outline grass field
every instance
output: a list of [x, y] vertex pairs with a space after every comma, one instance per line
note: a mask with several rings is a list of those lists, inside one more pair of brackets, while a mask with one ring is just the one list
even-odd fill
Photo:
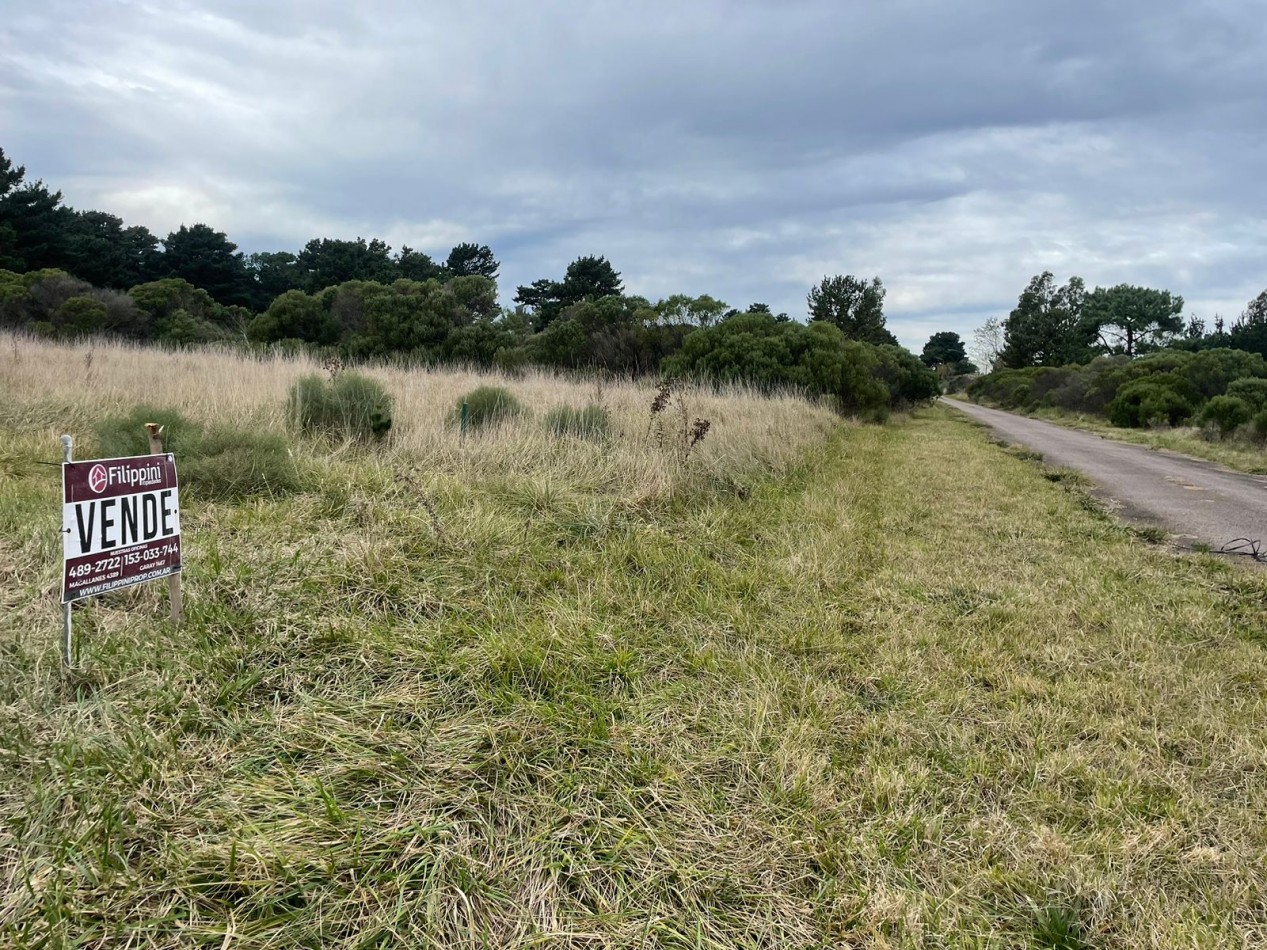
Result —
[[[741, 487], [747, 476], [782, 472], [834, 425], [834, 415], [793, 396], [766, 398], [738, 386], [719, 393], [690, 388], [676, 395], [662, 418], [680, 426], [682, 413], [710, 420], [717, 430], [693, 452], [689, 467], [648, 435], [648, 406], [656, 389], [651, 382], [571, 382], [550, 374], [530, 372], [506, 384], [533, 415], [524, 422], [460, 442], [449, 418], [464, 395], [481, 385], [506, 381], [459, 369], [427, 373], [381, 365], [367, 371], [386, 386], [396, 401], [395, 424], [388, 449], [358, 462], [357, 469], [405, 467], [427, 474], [454, 476], [463, 485], [497, 476], [549, 478], [552, 487], [567, 484], [621, 497], [631, 504], [661, 500], [676, 493]], [[301, 375], [326, 372], [312, 359], [279, 356], [251, 361], [232, 351], [166, 351], [123, 344], [55, 344], [0, 334], [0, 379], [8, 397], [0, 408], [0, 423], [47, 442], [60, 460], [57, 434], [68, 430], [81, 439], [79, 455], [93, 451], [92, 428], [101, 417], [143, 404], [179, 410], [197, 421], [241, 421], [265, 430], [285, 430], [288, 388]], [[617, 439], [593, 444], [553, 438], [540, 421], [546, 411], [561, 404], [580, 407], [597, 400], [611, 410]], [[299, 442], [294, 449], [303, 466], [326, 469], [330, 451]], [[42, 444], [33, 449], [42, 459], [49, 455]]]
[[[439, 421], [468, 380], [381, 370], [403, 407], [394, 444], [379, 451], [299, 443], [308, 489], [284, 498], [186, 506], [186, 623], [167, 623], [159, 584], [103, 598], [76, 612], [82, 671], [58, 671], [57, 500], [56, 435], [129, 396], [110, 361], [160, 356], [95, 356], [91, 382], [10, 365], [0, 373], [0, 933], [0, 944], [19, 947], [1232, 947], [1267, 945], [1267, 574], [1147, 545], [1097, 511], [1076, 488], [1003, 451], [951, 410], [931, 409], [881, 428], [845, 425], [791, 398], [767, 404], [749, 393], [689, 396], [716, 424], [698, 458], [668, 462], [645, 437], [647, 389], [611, 387], [622, 434], [607, 446], [549, 441], [531, 424], [456, 446]], [[146, 397], [210, 416], [231, 411], [279, 427], [271, 413], [301, 365], [224, 363], [213, 373], [194, 356], [166, 356], [192, 380]], [[586, 396], [586, 386], [538, 377], [512, 384], [537, 406]], [[205, 401], [208, 381], [232, 384]]]

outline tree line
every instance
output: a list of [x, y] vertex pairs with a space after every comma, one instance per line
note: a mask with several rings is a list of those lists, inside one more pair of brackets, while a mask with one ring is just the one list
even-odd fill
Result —
[[287, 290], [316, 291], [354, 279], [389, 283], [400, 278], [418, 281], [475, 275], [496, 279], [499, 267], [489, 247], [471, 243], [457, 244], [442, 262], [405, 245], [396, 254], [383, 240], [313, 238], [297, 253], [274, 251], [243, 254], [226, 234], [202, 223], [181, 226], [161, 239], [143, 226], [127, 226], [119, 217], [97, 210], [80, 211], [64, 204], [61, 192], [52, 190], [41, 180], [27, 181], [25, 166], [15, 166], [0, 148], [0, 269], [21, 273], [51, 269], [59, 269], [98, 288], [124, 291], [141, 284], [177, 277], [206, 292], [217, 305], [259, 312]]
[[975, 332], [975, 345], [988, 370], [1017, 369], [1038, 366], [1054, 367], [1085, 364], [1099, 356], [1118, 355], [1132, 358], [1165, 349], [1195, 351], [1228, 347], [1267, 356], [1267, 289], [1257, 296], [1230, 326], [1218, 315], [1209, 327], [1201, 317], [1183, 318], [1184, 298], [1165, 290], [1124, 284], [1088, 290], [1084, 281], [1075, 275], [1061, 286], [1049, 270], [1032, 278], [1005, 320], [991, 319]]
[[0, 323], [55, 337], [105, 333], [174, 345], [221, 342], [326, 348], [353, 359], [396, 358], [422, 364], [452, 362], [514, 371], [528, 365], [637, 375], [670, 372], [774, 386], [794, 386], [836, 398], [842, 407], [868, 412], [930, 398], [938, 391], [935, 375], [901, 346], [885, 326], [883, 281], [847, 275], [827, 276], [806, 295], [808, 325], [757, 301], [739, 310], [710, 295], [676, 294], [655, 302], [626, 292], [619, 272], [604, 256], [579, 256], [558, 277], [544, 277], [516, 289], [513, 308], [498, 305], [499, 262], [487, 245], [459, 243], [442, 262], [407, 246], [396, 253], [382, 240], [313, 238], [296, 254], [283, 251], [243, 255], [227, 235], [205, 224], [183, 225], [161, 241], [144, 227], [129, 227], [111, 214], [71, 209], [41, 181], [32, 182], [0, 152]]
[[1167, 291], [1124, 284], [1091, 290], [1076, 276], [1059, 286], [1051, 272], [1042, 272], [1029, 283], [1005, 321], [991, 320], [976, 332], [976, 346], [991, 372], [968, 385], [969, 397], [1009, 408], [1029, 411], [1050, 409], [1097, 415], [1120, 427], [1199, 425], [1221, 437], [1247, 437], [1261, 445], [1267, 438], [1267, 290], [1257, 295], [1230, 326], [1217, 315], [1210, 326], [1198, 316], [1182, 317], [1184, 299]]

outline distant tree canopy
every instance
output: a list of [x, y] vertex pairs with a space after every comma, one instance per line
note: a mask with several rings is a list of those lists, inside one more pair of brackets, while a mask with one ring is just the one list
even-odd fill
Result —
[[1265, 290], [1249, 302], [1241, 316], [1241, 324], [1254, 326], [1261, 325], [1267, 325], [1267, 290]]
[[157, 237], [141, 226], [125, 227], [121, 219], [100, 211], [74, 212], [66, 238], [64, 268], [94, 285], [124, 290], [157, 276], [162, 258]]
[[379, 239], [366, 240], [359, 237], [355, 240], [315, 239], [309, 241], [298, 255], [297, 263], [304, 289], [311, 293], [350, 281], [372, 281], [389, 283], [397, 277], [397, 264], [391, 259], [391, 247]]
[[161, 265], [166, 276], [180, 278], [204, 290], [219, 303], [226, 305], [248, 305], [251, 301], [249, 274], [243, 256], [223, 232], [217, 231], [205, 224], [198, 223], [188, 227], [183, 225], [165, 239]]
[[1204, 341], [1198, 341], [1207, 345], [1226, 345], [1262, 355], [1267, 358], [1267, 290], [1263, 290], [1254, 300], [1250, 301], [1245, 310], [1225, 335], [1212, 335]]
[[977, 367], [967, 359], [965, 347], [958, 333], [950, 330], [932, 334], [922, 350], [921, 359], [927, 365], [950, 373], [961, 374], [976, 373]]
[[[417, 251], [406, 245], [401, 247], [395, 259], [396, 266], [399, 276], [409, 280], [422, 281], [433, 279], [442, 279], [447, 276], [445, 267], [435, 262], [430, 256], [423, 252]], [[495, 275], [485, 275], [495, 277]]]
[[462, 243], [452, 249], [447, 259], [445, 267], [448, 273], [454, 277], [467, 276], [482, 276], [495, 281], [498, 275], [500, 266], [489, 247], [470, 243]]
[[70, 210], [61, 206], [61, 192], [51, 192], [41, 181], [25, 182], [26, 170], [24, 166], [15, 166], [0, 150], [0, 267], [16, 271], [35, 271], [56, 266], [66, 255], [67, 236], [74, 217]]
[[990, 317], [973, 332], [973, 354], [984, 372], [992, 372], [1001, 366], [1001, 356], [1004, 345], [1004, 335], [1003, 322], [994, 317]]
[[1183, 330], [1184, 324], [1181, 316], [1184, 302], [1182, 297], [1172, 295], [1167, 291], [1121, 284], [1111, 288], [1097, 288], [1083, 300], [1083, 317], [1089, 326], [1095, 328], [1105, 349], [1131, 356], [1158, 346]]
[[[1088, 292], [1082, 279], [1074, 276], [1063, 286], [1057, 286], [1050, 271], [1033, 277], [1006, 320], [989, 322], [977, 332], [978, 348], [990, 351], [1001, 326], [1002, 344], [996, 363], [1009, 368], [1070, 365], [1085, 362], [1098, 354], [1119, 353], [1132, 357], [1165, 346], [1179, 345], [1194, 348], [1217, 344], [1205, 340], [1204, 322], [1193, 319], [1186, 326], [1182, 318], [1183, 298], [1166, 291], [1123, 284]], [[1221, 320], [1217, 333], [1222, 334]]]
[[[620, 273], [605, 256], [587, 255], [574, 259], [560, 277], [542, 277], [516, 289], [514, 310], [499, 307], [496, 281], [502, 268], [488, 245], [463, 241], [440, 259], [404, 244], [397, 253], [381, 238], [313, 238], [298, 251], [264, 251], [244, 255], [228, 235], [205, 223], [184, 224], [161, 239], [106, 212], [74, 209], [0, 151], [0, 324], [54, 337], [109, 333], [181, 346], [215, 341], [330, 347], [349, 357], [401, 357], [424, 363], [452, 360], [513, 370], [532, 364], [579, 370], [598, 368], [634, 375], [672, 369], [716, 379], [745, 379], [761, 385], [794, 385], [832, 396], [845, 408], [864, 404], [864, 376], [913, 403], [928, 379], [973, 371], [957, 333], [933, 333], [918, 360], [899, 347], [886, 325], [882, 279], [842, 275], [824, 277], [807, 295], [808, 326], [757, 301], [741, 311], [710, 295], [672, 294], [656, 302], [626, 294]], [[1254, 298], [1234, 322], [1181, 317], [1184, 299], [1168, 291], [1123, 284], [1089, 291], [1077, 276], [1061, 285], [1047, 271], [1032, 278], [1006, 320], [990, 320], [975, 336], [973, 345], [987, 367], [1049, 367], [1086, 362], [1101, 353], [1131, 359], [1163, 348], [1195, 352], [1226, 348], [1267, 356], [1267, 289]], [[834, 359], [858, 384], [841, 384]], [[848, 344], [844, 350], [825, 341], [838, 335]]]
[[593, 301], [610, 296], [618, 296], [624, 293], [620, 275], [604, 257], [587, 256], [578, 258], [568, 265], [562, 282], [545, 278], [539, 279], [528, 285], [517, 287], [515, 302], [530, 309], [535, 315], [539, 329], [544, 330], [568, 307], [586, 300]]
[[825, 277], [818, 286], [811, 290], [807, 298], [810, 321], [824, 321], [834, 325], [843, 332], [846, 338], [874, 344], [897, 345], [897, 339], [886, 329], [883, 308], [885, 290], [879, 277], [874, 277], [869, 281], [850, 275]]
[[[708, 295], [693, 297], [683, 294], [675, 294], [659, 302], [655, 308], [659, 319], [666, 324], [683, 324], [704, 327], [710, 326], [727, 313], [727, 304]], [[763, 312], [754, 310], [750, 307], [748, 312]], [[765, 307], [759, 303], [756, 307]], [[764, 312], [770, 312], [767, 306]]]
[[999, 358], [1004, 366], [1016, 368], [1033, 365], [1055, 366], [1086, 361], [1093, 355], [1096, 336], [1095, 328], [1084, 320], [1082, 310], [1086, 294], [1085, 286], [1081, 278], [1073, 277], [1063, 286], [1057, 286], [1051, 273], [1046, 271], [1031, 280], [1004, 324], [1004, 346]]
[[421, 281], [467, 276], [496, 279], [500, 266], [488, 246], [463, 242], [450, 250], [445, 264], [439, 264], [428, 255], [405, 245], [395, 257], [383, 240], [313, 238], [298, 253], [261, 251], [244, 256], [226, 234], [202, 223], [181, 226], [161, 241], [143, 226], [127, 226], [116, 216], [98, 211], [78, 211], [62, 204], [62, 193], [50, 190], [40, 181], [28, 182], [25, 167], [17, 166], [0, 149], [0, 268], [19, 273], [59, 268], [99, 288], [125, 289], [163, 278], [182, 278], [208, 292], [217, 303], [263, 312], [277, 296], [296, 289], [311, 293], [352, 280], [389, 283], [400, 278]]
[[[756, 313], [772, 313], [771, 307], [767, 304], [762, 302], [755, 302], [748, 305], [746, 311], [732, 310], [727, 312], [726, 316], [734, 316], [741, 312]], [[780, 322], [787, 322], [790, 318], [786, 312], [782, 312], [774, 316]]]
[[299, 289], [303, 282], [297, 256], [289, 252], [259, 252], [248, 255], [243, 260], [252, 286], [251, 309], [257, 312], [266, 308], [272, 300], [290, 290]]

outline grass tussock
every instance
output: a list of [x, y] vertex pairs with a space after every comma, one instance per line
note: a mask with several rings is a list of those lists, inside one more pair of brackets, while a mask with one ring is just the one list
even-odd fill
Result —
[[598, 439], [606, 437], [611, 432], [611, 414], [604, 405], [591, 404], [581, 408], [569, 406], [556, 407], [548, 412], [544, 421], [548, 430], [557, 436], [574, 436], [579, 438]]
[[319, 434], [350, 441], [372, 441], [384, 438], [392, 427], [392, 397], [380, 382], [357, 372], [346, 372], [336, 365], [331, 371], [331, 378], [325, 379], [315, 375], [303, 376], [290, 389], [288, 402], [291, 417], [301, 432]]
[[204, 425], [190, 421], [178, 412], [150, 407], [137, 407], [127, 414], [104, 417], [95, 426], [97, 457], [124, 457], [148, 454], [150, 450], [145, 424], [158, 423], [163, 449], [179, 456], [179, 479], [187, 497], [208, 500], [230, 501], [253, 495], [280, 495], [300, 490], [302, 481], [287, 439], [280, 432], [255, 429], [229, 422]]
[[506, 387], [484, 385], [462, 396], [452, 413], [451, 418], [452, 423], [460, 426], [464, 424], [474, 430], [495, 427], [515, 420], [525, 415], [526, 410], [517, 398]]
[[[420, 465], [404, 466], [403, 448], [315, 455], [307, 492], [237, 504], [192, 504], [186, 512], [186, 623], [169, 625], [159, 584], [96, 600], [76, 611], [82, 673], [67, 678], [57, 670], [56, 471], [21, 464], [46, 446], [50, 429], [4, 422], [0, 540], [0, 943], [15, 946], [465, 947], [1225, 947], [1260, 943], [1267, 927], [1267, 750], [1263, 742], [1267, 576], [1203, 556], [1179, 558], [1141, 543], [1086, 502], [1077, 485], [1008, 454], [940, 408], [882, 428], [843, 427], [778, 473], [751, 480], [747, 497], [702, 491], [687, 506], [631, 504], [647, 487], [648, 451], [556, 439], [542, 428], [472, 440], [471, 451], [539, 446], [524, 459], [469, 470], [399, 421]], [[741, 396], [697, 401], [717, 427], [689, 463], [713, 465], [737, 419], [761, 442]], [[615, 452], [620, 492], [573, 473]], [[74, 402], [62, 391], [31, 413]], [[555, 380], [536, 406], [561, 402]]]

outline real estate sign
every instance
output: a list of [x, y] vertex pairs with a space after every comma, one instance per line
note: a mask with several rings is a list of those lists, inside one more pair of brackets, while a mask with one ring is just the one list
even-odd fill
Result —
[[181, 572], [181, 557], [178, 486], [174, 458], [169, 454], [63, 463], [63, 519], [64, 561], [62, 602], [64, 603]]

